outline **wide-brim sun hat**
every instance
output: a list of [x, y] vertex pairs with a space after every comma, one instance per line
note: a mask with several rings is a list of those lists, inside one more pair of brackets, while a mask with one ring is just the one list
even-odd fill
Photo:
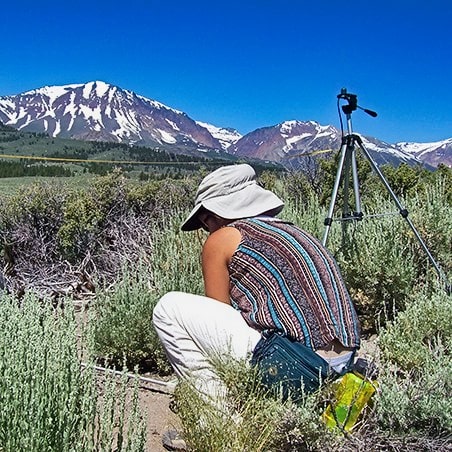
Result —
[[275, 216], [283, 209], [284, 203], [278, 196], [258, 184], [256, 174], [253, 168], [249, 164], [227, 165], [219, 168], [208, 175], [201, 182], [195, 195], [195, 206], [180, 228], [185, 231], [196, 230], [202, 226], [198, 218], [199, 211], [204, 208], [225, 219], [231, 220], [254, 217], [264, 214]]

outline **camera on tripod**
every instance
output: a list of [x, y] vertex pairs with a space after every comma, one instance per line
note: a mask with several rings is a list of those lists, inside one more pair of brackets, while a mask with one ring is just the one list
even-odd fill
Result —
[[[344, 135], [341, 115], [339, 115], [341, 121], [342, 141], [340, 152], [340, 157], [334, 184], [332, 196], [327, 216], [324, 221], [325, 229], [322, 244], [326, 246], [329, 231], [333, 222], [333, 217], [338, 190], [342, 179], [344, 183], [343, 195], [344, 203], [342, 209], [342, 217], [337, 220], [343, 221], [343, 233], [346, 230], [345, 225], [347, 221], [354, 220], [362, 220], [364, 216], [361, 207], [361, 200], [359, 188], [358, 172], [356, 160], [356, 151], [360, 150], [370, 163], [372, 169], [377, 175], [387, 190], [390, 196], [398, 208], [400, 214], [406, 221], [438, 274], [439, 278], [445, 282], [446, 291], [449, 295], [452, 291], [452, 285], [448, 282], [447, 277], [441, 268], [435, 260], [408, 215], [408, 211], [401, 203], [395, 194], [368, 150], [364, 145], [361, 137], [353, 133], [352, 128], [351, 114], [358, 108], [373, 117], [377, 116], [376, 112], [362, 107], [357, 104], [357, 95], [348, 93], [346, 89], [342, 88], [340, 94], [337, 95], [339, 110], [339, 99], [347, 100], [347, 105], [343, 105], [342, 109], [347, 119], [348, 134]], [[355, 203], [355, 210], [352, 212], [349, 202], [349, 189], [350, 175], [352, 178]]]
[[341, 93], [337, 95], [338, 100], [339, 99], [344, 99], [348, 101], [348, 105], [346, 105], [342, 106], [342, 109], [345, 114], [350, 114], [351, 112], [356, 110], [358, 106], [357, 103], [357, 95], [353, 94], [347, 92], [346, 88], [342, 88]]

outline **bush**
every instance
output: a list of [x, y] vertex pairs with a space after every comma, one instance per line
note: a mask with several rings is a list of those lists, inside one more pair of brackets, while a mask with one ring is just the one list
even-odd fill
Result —
[[184, 437], [192, 450], [209, 452], [214, 451], [223, 452], [262, 451], [312, 451], [333, 448], [337, 439], [334, 434], [328, 430], [321, 420], [322, 407], [319, 394], [307, 395], [299, 405], [295, 405], [290, 401], [283, 402], [266, 394], [258, 382], [257, 372], [244, 362], [238, 362], [224, 357], [220, 359], [213, 359], [217, 373], [225, 383], [228, 389], [228, 393], [225, 403], [225, 409], [220, 410], [195, 390], [193, 385], [188, 382], [179, 385], [176, 392], [177, 409], [183, 423]]
[[93, 329], [93, 346], [95, 355], [120, 366], [124, 362], [130, 370], [138, 365], [142, 368], [157, 370], [163, 373], [168, 373], [170, 369], [152, 324], [152, 311], [155, 304], [155, 296], [152, 292], [149, 283], [149, 276], [143, 267], [139, 267], [133, 272], [129, 269], [124, 269], [122, 279], [115, 284], [112, 291], [103, 291], [97, 295], [93, 308], [90, 324]]
[[[143, 451], [145, 442], [144, 425], [140, 418], [136, 401], [131, 403], [126, 414], [126, 389], [125, 381], [118, 388], [117, 381], [108, 375], [98, 381], [91, 365], [81, 368], [76, 324], [73, 311], [53, 310], [49, 304], [43, 305], [31, 296], [25, 297], [20, 305], [16, 299], [3, 295], [0, 301], [0, 351], [2, 358], [0, 362], [0, 450], [14, 452], [21, 450], [33, 452], [50, 451], [58, 452], [112, 450], [113, 446], [130, 451]], [[102, 397], [98, 392], [98, 386], [105, 392]]]
[[9, 263], [18, 263], [25, 258], [33, 265], [41, 266], [45, 263], [53, 260], [57, 252], [57, 242], [56, 235], [62, 220], [62, 214], [61, 210], [67, 196], [67, 192], [62, 185], [45, 183], [40, 184], [36, 183], [20, 190], [16, 195], [4, 200], [0, 210], [0, 235], [1, 245], [9, 250]]
[[[413, 216], [413, 222], [432, 255], [445, 274], [451, 274], [452, 270], [452, 218], [451, 214], [452, 202], [450, 183], [452, 182], [452, 170], [450, 170], [450, 179], [445, 176], [438, 176], [429, 186], [425, 191], [420, 191], [410, 200], [408, 204]], [[411, 233], [409, 239], [412, 244], [412, 248], [415, 262], [418, 268], [418, 277], [424, 282], [426, 278], [426, 274], [434, 272], [433, 268], [424, 251]]]
[[105, 176], [94, 178], [86, 188], [75, 190], [61, 184], [37, 184], [20, 191], [15, 195], [6, 200], [0, 200], [0, 240], [4, 253], [2, 266], [6, 268], [10, 288], [19, 290], [30, 288], [43, 295], [59, 296], [63, 293], [72, 292], [87, 282], [92, 286], [95, 282], [111, 284], [119, 277], [123, 265], [136, 262], [141, 259], [150, 259], [153, 232], [161, 228], [165, 221], [165, 217], [191, 205], [191, 196], [186, 196], [193, 180], [150, 182], [143, 184], [127, 180], [119, 169]]
[[383, 372], [380, 378], [380, 392], [378, 400], [378, 419], [382, 428], [400, 434], [423, 433], [432, 437], [452, 435], [452, 401], [450, 397], [452, 390], [452, 314], [450, 298], [445, 292], [439, 290], [432, 295], [422, 293], [380, 333], [379, 342], [381, 350]]
[[187, 233], [180, 230], [180, 226], [185, 218], [185, 212], [174, 211], [172, 216], [163, 220], [161, 228], [155, 231], [154, 238], [154, 246], [152, 258], [152, 269], [153, 281], [157, 297], [159, 298], [169, 291], [179, 291], [198, 294], [204, 293], [201, 266], [201, 256], [202, 242], [207, 238], [207, 234], [202, 231], [196, 231]]
[[96, 356], [106, 357], [116, 363], [126, 361], [129, 367], [137, 364], [164, 374], [168, 373], [170, 369], [162, 348], [152, 325], [152, 311], [159, 298], [169, 291], [176, 290], [199, 294], [203, 292], [203, 286], [200, 262], [201, 244], [194, 242], [196, 233], [184, 233], [179, 230], [183, 215], [174, 212], [174, 216], [162, 221], [162, 227], [152, 231], [153, 241], [152, 253], [146, 263], [135, 264], [135, 269], [130, 266], [123, 267], [122, 276], [109, 291], [103, 291], [97, 295], [94, 305], [94, 316], [92, 320], [94, 331], [94, 344]]
[[356, 306], [361, 322], [363, 332], [375, 332], [379, 325], [383, 324], [387, 319], [391, 319], [394, 313], [404, 309], [405, 305], [413, 294], [413, 289], [416, 284], [417, 269], [414, 263], [413, 256], [410, 252], [410, 243], [404, 237], [406, 226], [401, 218], [389, 218], [369, 219], [349, 227], [348, 234], [336, 256], [348, 288]]

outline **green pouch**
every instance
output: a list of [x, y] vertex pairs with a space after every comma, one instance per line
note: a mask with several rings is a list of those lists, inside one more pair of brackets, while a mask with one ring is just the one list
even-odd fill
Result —
[[254, 350], [250, 364], [258, 367], [261, 380], [264, 386], [271, 390], [281, 394], [284, 401], [290, 396], [295, 401], [305, 393], [315, 392], [326, 380], [338, 378], [338, 374], [332, 370], [327, 362], [311, 349], [299, 342], [293, 341], [287, 337], [273, 332], [270, 336], [261, 338]]

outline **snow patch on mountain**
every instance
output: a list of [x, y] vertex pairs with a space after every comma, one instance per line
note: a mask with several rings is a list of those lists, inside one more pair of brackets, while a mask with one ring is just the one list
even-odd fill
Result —
[[422, 161], [427, 163], [435, 167], [442, 163], [452, 168], [452, 137], [441, 141], [435, 142], [418, 143], [410, 142], [400, 142], [395, 145], [396, 148], [416, 157]]
[[451, 138], [437, 142], [418, 143], [410, 142], [400, 142], [396, 144], [397, 147], [408, 153], [413, 154], [419, 157], [438, 149], [444, 149], [448, 146], [452, 145], [452, 138]]
[[222, 146], [225, 150], [229, 148], [232, 144], [238, 141], [242, 136], [237, 130], [230, 128], [221, 128], [208, 123], [203, 122], [199, 121], [196, 121], [197, 124], [204, 128], [208, 130], [210, 134], [220, 142]]
[[158, 129], [157, 129], [161, 136], [161, 140], [166, 143], [171, 144], [173, 144], [177, 142], [177, 141], [174, 137], [164, 130]]

